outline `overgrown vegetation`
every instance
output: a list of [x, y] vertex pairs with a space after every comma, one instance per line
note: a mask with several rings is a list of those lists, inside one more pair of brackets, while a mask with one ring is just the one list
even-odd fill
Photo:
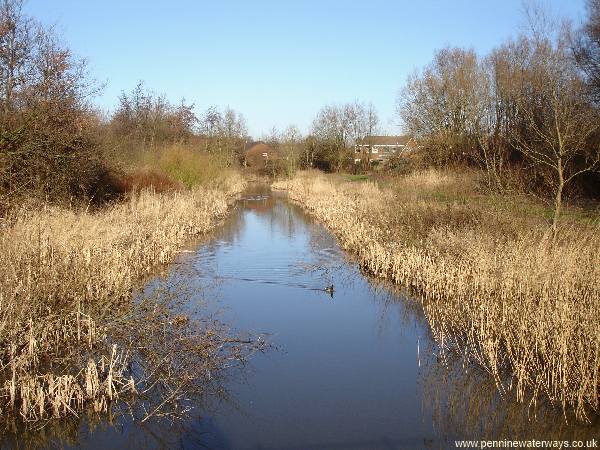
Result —
[[[228, 336], [222, 334], [224, 329], [199, 327], [186, 316], [177, 316], [177, 310], [155, 301], [131, 302], [132, 290], [159, 265], [168, 263], [186, 241], [207, 231], [227, 212], [229, 195], [240, 191], [244, 183], [240, 177], [232, 176], [220, 190], [200, 188], [188, 191], [159, 194], [147, 191], [130, 196], [129, 200], [95, 213], [82, 209], [71, 210], [49, 206], [39, 209], [22, 208], [13, 212], [6, 228], [0, 236], [0, 296], [2, 303], [0, 314], [0, 408], [4, 415], [16, 414], [28, 421], [69, 415], [90, 406], [97, 412], [105, 411], [120, 398], [150, 389], [155, 382], [160, 389], [172, 385], [175, 403], [180, 393], [175, 394], [175, 387], [181, 382], [189, 383], [193, 374], [178, 371], [186, 357], [193, 359], [195, 350], [204, 356], [203, 364], [212, 365], [221, 357], [228, 358], [223, 346]], [[160, 335], [177, 334], [178, 340], [166, 340], [161, 353], [153, 353], [160, 345]]]
[[[600, 247], [597, 211], [565, 207], [565, 198], [592, 200], [600, 198], [600, 62], [600, 0], [588, 0], [588, 16], [580, 31], [550, 21], [539, 11], [530, 10], [530, 31], [482, 56], [469, 49], [448, 48], [437, 51], [432, 62], [409, 79], [398, 102], [398, 113], [417, 145], [408, 154], [391, 157], [384, 168], [388, 178], [378, 186], [369, 181], [370, 165], [355, 164], [354, 144], [379, 132], [379, 120], [373, 105], [360, 102], [326, 105], [317, 114], [307, 137], [293, 126], [262, 138], [277, 154], [263, 166], [265, 174], [291, 178], [279, 185], [326, 223], [370, 273], [400, 283], [420, 295], [435, 336], [443, 349], [451, 349], [487, 369], [502, 392], [514, 388], [519, 399], [544, 399], [574, 410], [579, 419], [599, 409], [600, 339], [596, 330], [600, 315]], [[185, 100], [175, 104], [141, 84], [122, 94], [115, 112], [105, 117], [93, 108], [92, 99], [100, 87], [89, 77], [85, 62], [74, 56], [55, 34], [22, 12], [22, 0], [0, 1], [0, 414], [30, 421], [65, 416], [90, 407], [96, 412], [107, 411], [117, 401], [161, 385], [170, 403], [183, 399], [197, 369], [216, 372], [230, 360], [241, 361], [254, 344], [231, 341], [224, 327], [195, 322], [156, 300], [132, 302], [132, 290], [158, 265], [170, 262], [185, 240], [207, 231], [226, 212], [228, 198], [245, 186], [238, 173], [250, 141], [243, 115], [211, 106], [201, 115]], [[312, 167], [332, 173], [350, 169], [361, 174], [330, 179], [296, 171]]]
[[[449, 47], [437, 51], [432, 62], [409, 78], [397, 101], [397, 110], [405, 131], [411, 138], [410, 151], [389, 158], [381, 169], [393, 174], [403, 174], [428, 168], [475, 168], [485, 171], [487, 189], [497, 193], [523, 193], [543, 199], [553, 206], [549, 223], [555, 240], [565, 200], [597, 201], [600, 197], [600, 110], [598, 103], [600, 7], [597, 0], [588, 0], [588, 17], [580, 30], [551, 17], [540, 8], [528, 6], [526, 17], [529, 31], [507, 41], [486, 55], [479, 55], [472, 49]], [[327, 172], [348, 171], [359, 173], [375, 170], [374, 166], [355, 157], [355, 145], [376, 134], [380, 126], [374, 106], [355, 101], [344, 105], [327, 105], [318, 112], [307, 137], [290, 139], [289, 132], [270, 134], [271, 146], [293, 150], [284, 150], [285, 170], [278, 170], [279, 175], [292, 173], [297, 169], [318, 168]]]
[[387, 188], [381, 188], [371, 182], [347, 182], [313, 172], [301, 173], [294, 179], [276, 184], [320, 219], [337, 235], [343, 247], [357, 255], [361, 265], [368, 273], [400, 284], [419, 297], [436, 340], [442, 349], [457, 352], [468, 362], [476, 362], [492, 376], [501, 392], [514, 391], [520, 401], [547, 401], [574, 410], [579, 420], [600, 409], [599, 387], [600, 340], [596, 324], [600, 321], [600, 236], [599, 213], [590, 223], [573, 210], [568, 221], [561, 226], [558, 240], [553, 243], [552, 234], [536, 210], [542, 207], [528, 198], [482, 195], [478, 188], [485, 179], [476, 172], [458, 172], [429, 170], [387, 180]]
[[[399, 101], [398, 110], [409, 133], [416, 137], [429, 164], [438, 167], [453, 165], [468, 165], [486, 170], [488, 187], [501, 192], [508, 188], [517, 173], [524, 188], [553, 201], [552, 231], [555, 238], [565, 194], [576, 192], [574, 182], [579, 181], [580, 193], [589, 196], [599, 196], [600, 177], [595, 173], [600, 167], [600, 112], [597, 101], [597, 73], [593, 71], [593, 61], [598, 55], [594, 32], [598, 26], [598, 1], [589, 1], [590, 13], [587, 25], [579, 32], [573, 32], [567, 24], [558, 24], [539, 9], [529, 9], [528, 14], [531, 31], [507, 42], [484, 57], [480, 57], [471, 49], [447, 48], [437, 52], [432, 63], [410, 78]], [[516, 167], [527, 168], [517, 172]]]
[[114, 176], [103, 189], [112, 189], [118, 193], [127, 192], [133, 188], [138, 189], [152, 185], [161, 189], [191, 188], [199, 186], [217, 187], [238, 169], [243, 158], [243, 151], [247, 138], [244, 117], [229, 108], [222, 114], [212, 106], [201, 119], [193, 111], [193, 105], [188, 105], [183, 99], [177, 107], [169, 103], [165, 98], [150, 91], [140, 82], [130, 94], [121, 94], [119, 106], [109, 122], [102, 125], [100, 143], [105, 150]]
[[46, 28], [22, 12], [22, 0], [3, 0], [0, 8], [0, 213], [28, 198], [35, 198], [51, 202], [92, 202], [96, 205], [118, 198], [127, 192], [132, 180], [143, 181], [157, 180], [162, 185], [190, 187], [215, 181], [229, 168], [237, 168], [242, 160], [247, 133], [243, 116], [228, 108], [222, 113], [215, 107], [210, 107], [201, 118], [196, 116], [193, 105], [183, 100], [177, 105], [171, 104], [166, 98], [151, 91], [141, 82], [129, 93], [123, 92], [115, 112], [106, 118], [93, 108], [92, 99], [100, 88], [90, 77], [84, 61], [74, 56], [60, 41], [51, 29]]
[[184, 411], [190, 395], [216, 381], [224, 369], [241, 361], [262, 342], [238, 341], [230, 336], [226, 326], [208, 318], [190, 317], [162, 292], [150, 298], [132, 295], [146, 276], [173, 259], [185, 242], [210, 230], [227, 211], [229, 202], [246, 184], [236, 169], [246, 132], [243, 117], [228, 108], [222, 116], [214, 107], [200, 120], [185, 100], [176, 106], [139, 84], [130, 94], [123, 94], [115, 113], [106, 119], [96, 112], [90, 102], [98, 87], [88, 76], [84, 62], [73, 56], [51, 31], [22, 13], [22, 0], [0, 1], [0, 417], [30, 422], [79, 414], [83, 410], [107, 414], [124, 403], [141, 419]]
[[28, 195], [51, 198], [88, 195], [104, 172], [101, 150], [93, 138], [93, 131], [99, 120], [89, 103], [90, 97], [96, 89], [95, 84], [88, 79], [84, 62], [74, 57], [68, 49], [61, 44], [51, 30], [46, 29], [32, 19], [23, 15], [21, 11], [21, 2], [17, 0], [5, 0], [0, 5], [0, 130], [0, 207], [5, 206], [10, 200]]

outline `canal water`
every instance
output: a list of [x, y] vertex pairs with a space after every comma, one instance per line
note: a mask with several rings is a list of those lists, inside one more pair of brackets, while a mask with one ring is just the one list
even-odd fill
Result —
[[246, 366], [225, 384], [226, 393], [198, 406], [183, 422], [125, 422], [115, 425], [81, 426], [74, 441], [51, 441], [70, 448], [204, 448], [227, 449], [396, 449], [455, 448], [454, 439], [581, 439], [599, 437], [597, 423], [583, 427], [565, 423], [561, 413], [543, 413], [500, 397], [490, 379], [476, 370], [465, 370], [459, 362], [439, 358], [417, 302], [388, 287], [377, 283], [360, 273], [356, 262], [341, 250], [332, 235], [321, 225], [280, 194], [258, 185], [248, 190], [223, 224], [191, 252], [183, 253], [163, 278], [186, 279], [201, 293], [188, 299], [193, 307], [201, 304], [200, 311], [218, 312], [220, 319], [242, 335], [265, 334], [274, 348], [254, 355]]
[[426, 328], [398, 297], [383, 287], [374, 285], [360, 273], [355, 262], [348, 258], [327, 230], [280, 194], [259, 187], [246, 193], [231, 216], [211, 240], [184, 260], [203, 281], [217, 280], [213, 297], [220, 300], [223, 320], [242, 332], [268, 333], [268, 339], [276, 348], [252, 359], [244, 382], [231, 385], [229, 391], [232, 401], [223, 403], [210, 418], [205, 417], [201, 427], [205, 445], [210, 448], [278, 449], [417, 448], [436, 438], [430, 420], [424, 420], [419, 375], [418, 349], [421, 341], [428, 342]]

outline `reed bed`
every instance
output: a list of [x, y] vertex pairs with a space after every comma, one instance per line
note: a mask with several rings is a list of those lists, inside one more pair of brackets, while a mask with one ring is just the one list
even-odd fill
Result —
[[[158, 265], [170, 263], [186, 241], [211, 229], [227, 213], [230, 197], [243, 189], [245, 181], [235, 174], [220, 182], [219, 189], [197, 187], [192, 190], [158, 193], [147, 190], [131, 194], [127, 200], [93, 212], [48, 206], [22, 209], [13, 212], [0, 229], [0, 413], [2, 417], [16, 416], [27, 422], [76, 414], [84, 408], [92, 407], [95, 412], [107, 411], [110, 404], [120, 397], [133, 395], [143, 387], [132, 371], [132, 353], [146, 351], [157, 343], [142, 345], [140, 340], [154, 334], [173, 338], [164, 342], [164, 349], [172, 349], [181, 341], [207, 355], [221, 350], [223, 345], [216, 342], [216, 333], [205, 329], [199, 339], [187, 325], [191, 322], [184, 316], [170, 317], [169, 307], [141, 302], [138, 309], [132, 310], [132, 293], [146, 275], [153, 273]], [[155, 361], [154, 368], [157, 372], [167, 357]]]
[[534, 405], [540, 400], [573, 412], [582, 421], [599, 412], [600, 362], [600, 227], [596, 224], [571, 221], [560, 230], [560, 239], [553, 243], [546, 222], [532, 213], [535, 204], [526, 199], [493, 197], [477, 193], [477, 174], [425, 171], [395, 179], [382, 188], [372, 182], [349, 183], [313, 172], [300, 173], [293, 179], [276, 183], [273, 187], [287, 190], [291, 198], [300, 203], [335, 233], [344, 248], [356, 254], [364, 271], [404, 286], [420, 298], [434, 337], [442, 349], [457, 352], [467, 363], [475, 362], [488, 371], [502, 394], [512, 390], [519, 401]]

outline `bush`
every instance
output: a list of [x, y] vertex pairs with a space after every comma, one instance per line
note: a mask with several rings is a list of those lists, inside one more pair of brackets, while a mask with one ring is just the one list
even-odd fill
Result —
[[[21, 53], [16, 55], [7, 50], [0, 55], [0, 126], [2, 133], [0, 140], [0, 202], [8, 204], [26, 195], [33, 195], [43, 198], [63, 198], [82, 197], [93, 194], [95, 182], [105, 174], [104, 160], [92, 131], [100, 121], [87, 102], [96, 87], [87, 79], [85, 63], [71, 56], [70, 51], [60, 44], [53, 33], [22, 13], [20, 1], [4, 1], [0, 11], [0, 47], [10, 49], [18, 48]], [[5, 75], [19, 74], [18, 79]]]

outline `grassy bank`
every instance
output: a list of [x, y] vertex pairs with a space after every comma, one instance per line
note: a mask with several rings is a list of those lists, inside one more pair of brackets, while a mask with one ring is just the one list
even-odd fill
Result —
[[[210, 230], [227, 212], [229, 200], [245, 186], [244, 180], [236, 173], [229, 173], [218, 182], [183, 190], [171, 190], [161, 194], [148, 190], [130, 193], [125, 200], [90, 212], [84, 207], [73, 209], [51, 206], [21, 207], [14, 210], [4, 223], [0, 235], [0, 410], [3, 417], [15, 416], [27, 421], [72, 415], [88, 406], [97, 412], [106, 411], [117, 398], [147, 392], [151, 385], [164, 387], [176, 402], [178, 389], [170, 384], [169, 374], [177, 377], [180, 384], [184, 375], [168, 365], [177, 361], [177, 368], [188, 367], [192, 373], [197, 367], [186, 366], [175, 352], [177, 348], [192, 358], [195, 351], [207, 368], [216, 369], [207, 360], [211, 354], [227, 356], [224, 350], [226, 338], [213, 329], [195, 327], [186, 316], [174, 316], [169, 306], [152, 303], [132, 305], [132, 293], [144, 276], [153, 272], [158, 265], [170, 262], [185, 242]], [[150, 361], [154, 379], [136, 363], [136, 371], [132, 367], [132, 361], [141, 354]]]
[[544, 207], [527, 198], [483, 195], [478, 189], [478, 174], [426, 171], [392, 179], [379, 186], [374, 183], [350, 181], [313, 172], [301, 173], [291, 180], [276, 183], [274, 187], [288, 190], [291, 198], [302, 204], [336, 234], [344, 248], [357, 255], [363, 268], [370, 273], [402, 285], [419, 296], [436, 340], [443, 348], [458, 352], [468, 361], [474, 361], [489, 372], [502, 392], [514, 390], [519, 400], [537, 402], [540, 398], [574, 411], [583, 420], [590, 410], [599, 411], [600, 378], [600, 226], [590, 220], [590, 213], [570, 210], [557, 241], [553, 245], [546, 220], [537, 212]]

